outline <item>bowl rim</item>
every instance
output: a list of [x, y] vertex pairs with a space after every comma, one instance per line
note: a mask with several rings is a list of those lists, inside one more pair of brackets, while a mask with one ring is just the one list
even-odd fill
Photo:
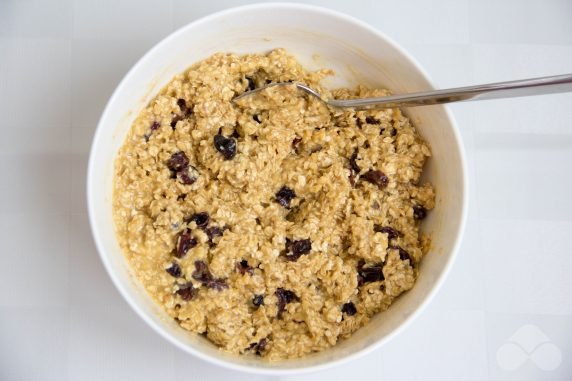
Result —
[[313, 365], [295, 368], [262, 368], [254, 366], [237, 364], [212, 356], [192, 347], [186, 345], [168, 333], [151, 319], [127, 293], [126, 286], [116, 277], [114, 268], [103, 245], [95, 219], [94, 183], [95, 159], [96, 147], [101, 146], [103, 125], [113, 104], [128, 80], [160, 47], [181, 34], [186, 30], [230, 14], [262, 9], [292, 9], [307, 12], [321, 13], [333, 18], [337, 18], [366, 30], [387, 43], [404, 56], [434, 89], [434, 83], [416, 59], [392, 39], [374, 27], [359, 19], [341, 12], [318, 6], [294, 3], [273, 2], [252, 4], [228, 8], [205, 16], [181, 26], [153, 46], [133, 65], [118, 84], [108, 101], [99, 119], [92, 141], [87, 169], [86, 189], [88, 217], [91, 231], [98, 254], [111, 280], [123, 298], [142, 320], [146, 322], [154, 331], [179, 349], [209, 363], [228, 369], [255, 374], [279, 376], [292, 375], [320, 371], [344, 364], [368, 354], [384, 345], [405, 330], [425, 309], [440, 289], [445, 281], [458, 254], [467, 222], [468, 208], [468, 171], [464, 146], [455, 118], [447, 105], [433, 106], [443, 108], [450, 123], [459, 154], [462, 182], [461, 218], [457, 229], [455, 241], [441, 274], [426, 297], [400, 325], [380, 340], [358, 351], [335, 360]]

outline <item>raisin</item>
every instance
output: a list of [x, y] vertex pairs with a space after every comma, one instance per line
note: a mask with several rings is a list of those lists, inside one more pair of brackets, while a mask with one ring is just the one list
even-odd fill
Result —
[[355, 187], [356, 181], [356, 176], [353, 171], [350, 170], [350, 173], [348, 177], [350, 184], [353, 187]]
[[189, 229], [185, 229], [179, 236], [177, 240], [177, 248], [175, 254], [176, 258], [182, 258], [187, 253], [189, 249], [194, 248], [198, 243], [195, 238], [191, 236]]
[[399, 237], [400, 233], [394, 229], [390, 227], [378, 225], [374, 225], [374, 231], [384, 233], [388, 235], [388, 240], [391, 240]]
[[170, 274], [172, 276], [177, 278], [182, 276], [182, 271], [180, 267], [177, 263], [173, 262], [170, 267], [166, 269], [166, 272]]
[[376, 125], [381, 123], [381, 121], [371, 116], [367, 116], [366, 119], [366, 123], [370, 124], [374, 124]]
[[209, 239], [209, 244], [214, 245], [213, 241], [215, 237], [221, 236], [223, 235], [223, 231], [224, 230], [219, 227], [215, 226], [212, 226], [208, 227], [204, 230], [207, 235]]
[[385, 188], [387, 185], [389, 181], [388, 177], [381, 171], [377, 170], [370, 170], [362, 175], [361, 178], [366, 181], [378, 186], [381, 189]]
[[192, 276], [195, 280], [199, 281], [208, 288], [215, 289], [220, 291], [228, 287], [225, 280], [218, 278], [218, 279], [213, 277], [204, 261], [195, 261], [195, 270], [192, 274]]
[[264, 305], [264, 296], [262, 295], [255, 295], [252, 301], [253, 305], [258, 307], [262, 305]]
[[174, 128], [175, 130], [177, 123], [182, 120], [183, 120], [183, 117], [180, 115], [175, 115], [172, 119], [170, 125], [174, 131]]
[[214, 136], [214, 145], [217, 150], [222, 154], [225, 160], [230, 160], [234, 158], [236, 154], [237, 148], [236, 140], [233, 138], [227, 138], [219, 134]]
[[278, 288], [275, 293], [275, 294], [277, 298], [277, 305], [278, 309], [277, 318], [280, 320], [287, 304], [293, 301], [295, 301], [299, 300], [295, 293], [289, 290], [284, 289], [282, 288]]
[[295, 191], [290, 188], [286, 186], [283, 186], [275, 195], [275, 201], [279, 203], [281, 205], [286, 208], [290, 208], [290, 204], [292, 200], [296, 197], [296, 195]]
[[292, 147], [298, 154], [298, 147], [301, 142], [302, 142], [302, 138], [298, 137], [297, 137], [293, 139], [292, 143]]
[[198, 290], [197, 289], [193, 287], [192, 283], [187, 283], [187, 284], [180, 286], [178, 290], [177, 289], [176, 294], [180, 296], [183, 300], [188, 301], [192, 300], [196, 294]]
[[307, 254], [311, 251], [311, 245], [312, 243], [310, 239], [305, 239], [293, 241], [286, 239], [286, 253], [285, 255], [287, 259], [291, 261], [295, 261], [301, 256]]
[[167, 163], [168, 168], [176, 172], [181, 170], [188, 166], [189, 162], [188, 158], [184, 152], [180, 151], [175, 153], [170, 157], [170, 158]]
[[352, 155], [349, 160], [351, 169], [354, 174], [359, 174], [361, 170], [356, 161], [358, 154], [358, 149], [355, 149]]
[[415, 219], [417, 220], [421, 220], [427, 217], [427, 209], [424, 207], [419, 205], [415, 205], [414, 207], [413, 205], [413, 214]]
[[160, 127], [160, 123], [156, 121], [154, 121], [151, 126], [150, 129], [152, 131], [156, 130]]
[[356, 268], [358, 275], [357, 274], [357, 279], [358, 287], [360, 287], [364, 284], [364, 280], [362, 275], [361, 274], [363, 268], [365, 264], [365, 260], [361, 259], [360, 259], [357, 264]]
[[192, 277], [202, 283], [208, 281], [212, 276], [209, 271], [207, 265], [204, 261], [195, 261], [194, 263], [195, 267], [195, 271], [192, 273]]
[[215, 278], [206, 284], [206, 287], [209, 288], [214, 289], [218, 291], [222, 291], [224, 289], [228, 289], [228, 285], [224, 279], [219, 278]]
[[413, 262], [409, 253], [401, 247], [392, 245], [388, 247], [389, 249], [398, 250], [399, 254], [400, 260], [405, 261], [405, 260], [409, 260], [410, 264], [413, 265]]
[[385, 278], [382, 269], [384, 264], [379, 264], [369, 267], [364, 267], [360, 269], [358, 274], [360, 278], [361, 276], [362, 284], [367, 283], [379, 281], [383, 281]]
[[184, 220], [188, 223], [193, 222], [197, 225], [197, 227], [204, 229], [208, 225], [209, 221], [209, 214], [206, 212], [199, 212], [201, 213], [196, 213], [194, 214], [190, 217]]
[[254, 79], [250, 77], [245, 77], [248, 83], [246, 91], [251, 91], [255, 89], [256, 87], [256, 85]]
[[177, 105], [178, 105], [182, 113], [185, 114], [187, 111], [187, 105], [185, 100], [181, 98], [180, 97], [177, 101]]
[[264, 352], [267, 344], [267, 340], [266, 338], [262, 338], [254, 348], [256, 352], [255, 352], [257, 356], [262, 356], [262, 352]]
[[177, 180], [183, 184], [188, 185], [192, 185], [198, 178], [199, 173], [197, 169], [194, 167], [189, 165], [188, 167], [184, 167], [184, 168], [176, 172], [176, 176]]
[[249, 267], [248, 261], [244, 260], [242, 260], [236, 264], [236, 268], [238, 272], [242, 275], [246, 274], [247, 272], [249, 275], [253, 275], [254, 271], [254, 270], [250, 265]]
[[345, 303], [342, 307], [342, 312], [349, 316], [352, 316], [356, 314], [357, 312], [357, 310], [354, 304], [355, 303], [349, 302], [347, 303]]

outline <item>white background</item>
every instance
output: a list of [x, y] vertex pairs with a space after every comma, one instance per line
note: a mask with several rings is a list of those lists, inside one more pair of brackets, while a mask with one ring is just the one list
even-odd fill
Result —
[[[88, 229], [84, 192], [86, 164], [90, 141], [103, 106], [122, 76], [147, 50], [175, 29], [205, 15], [246, 1], [125, 0], [71, 1], [1, 0], [0, 5], [0, 380], [269, 380], [273, 378], [231, 372], [206, 364], [176, 349], [148, 328], [119, 296], [101, 266]], [[428, 309], [402, 334], [386, 346], [361, 359], [329, 371], [285, 379], [308, 380], [571, 380], [572, 370], [572, 94], [452, 105], [468, 154], [471, 197], [469, 219], [464, 242], [448, 280]], [[318, 1], [310, 3], [331, 7], [362, 19], [397, 40], [419, 60], [440, 87], [572, 72], [572, 0]], [[539, 338], [550, 343], [537, 347]], [[524, 325], [520, 335], [509, 338]]]

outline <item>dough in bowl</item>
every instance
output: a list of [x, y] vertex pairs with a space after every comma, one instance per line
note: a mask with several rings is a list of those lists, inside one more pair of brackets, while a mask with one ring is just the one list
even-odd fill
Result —
[[235, 96], [268, 83], [292, 81], [307, 84], [329, 98], [367, 97], [388, 95], [386, 90], [364, 88], [327, 90], [319, 82], [332, 71], [308, 72], [282, 48], [263, 55], [239, 55], [218, 53], [176, 76], [139, 114], [115, 162], [113, 209], [118, 240], [133, 270], [149, 294], [186, 330], [204, 335], [223, 350], [239, 354], [254, 354], [273, 360], [295, 358], [331, 347], [367, 323], [371, 316], [390, 307], [395, 298], [414, 286], [420, 261], [429, 249], [430, 239], [419, 232], [419, 224], [434, 205], [433, 185], [419, 181], [430, 150], [411, 122], [399, 109], [361, 111], [334, 109], [290, 86], [270, 88], [237, 104], [232, 101]]

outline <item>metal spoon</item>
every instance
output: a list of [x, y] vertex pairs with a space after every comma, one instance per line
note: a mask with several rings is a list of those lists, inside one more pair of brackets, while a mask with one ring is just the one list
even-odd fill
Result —
[[567, 92], [572, 92], [572, 74], [560, 75], [494, 83], [472, 86], [412, 93], [380, 97], [344, 100], [333, 99], [329, 100], [323, 99], [318, 92], [303, 84], [286, 82], [269, 84], [244, 93], [234, 98], [233, 101], [237, 101], [271, 87], [282, 86], [290, 86], [294, 85], [299, 89], [319, 99], [332, 107], [363, 109], [405, 107], [429, 105], [474, 100], [483, 100], [494, 99]]

